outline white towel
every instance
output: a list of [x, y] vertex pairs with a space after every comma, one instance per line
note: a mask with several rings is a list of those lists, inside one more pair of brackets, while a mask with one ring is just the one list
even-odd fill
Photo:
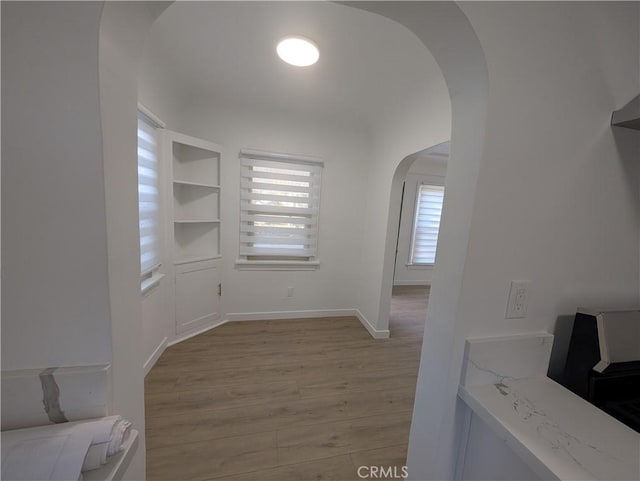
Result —
[[131, 423], [123, 419], [119, 416], [110, 416], [99, 420], [86, 423], [83, 424], [82, 428], [87, 430], [92, 434], [93, 439], [83, 464], [82, 471], [87, 471], [96, 469], [107, 462], [107, 458], [121, 451], [130, 433]]
[[79, 479], [81, 474], [81, 469], [85, 454], [89, 448], [91, 441], [91, 437], [88, 433], [68, 431], [63, 433], [49, 435], [43, 434], [30, 439], [13, 440], [2, 432], [2, 480], [25, 481], [41, 480], [64, 481]]
[[109, 457], [121, 451], [130, 434], [131, 423], [118, 416], [112, 416], [104, 418], [51, 425], [39, 427], [2, 432], [2, 480], [66, 480], [79, 479], [81, 471], [96, 469], [107, 462]]

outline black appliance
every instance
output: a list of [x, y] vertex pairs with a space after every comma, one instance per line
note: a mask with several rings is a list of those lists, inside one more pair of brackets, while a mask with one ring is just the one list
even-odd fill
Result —
[[606, 311], [579, 309], [576, 315], [569, 346], [562, 384], [575, 393], [633, 429], [640, 433], [640, 310]]

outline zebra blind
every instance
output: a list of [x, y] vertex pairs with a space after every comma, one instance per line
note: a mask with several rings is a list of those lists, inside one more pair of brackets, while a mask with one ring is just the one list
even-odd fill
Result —
[[240, 255], [249, 258], [311, 258], [317, 255], [318, 220], [323, 162], [312, 158], [244, 150], [240, 152], [241, 164]]
[[434, 264], [444, 195], [444, 186], [424, 185], [419, 186], [410, 254], [410, 263], [415, 264]]
[[158, 155], [158, 145], [156, 131], [156, 124], [145, 115], [139, 111], [138, 116], [137, 136], [138, 142], [138, 189], [141, 274], [146, 275], [160, 265], [160, 227], [159, 210], [160, 206], [159, 191], [159, 179], [158, 170], [159, 166]]

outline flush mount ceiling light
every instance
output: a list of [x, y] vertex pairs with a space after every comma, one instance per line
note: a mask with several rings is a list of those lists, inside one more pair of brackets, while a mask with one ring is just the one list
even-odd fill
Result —
[[319, 58], [319, 51], [316, 44], [309, 39], [298, 35], [288, 35], [280, 40], [277, 46], [277, 54], [286, 63], [299, 67], [305, 67], [315, 64]]

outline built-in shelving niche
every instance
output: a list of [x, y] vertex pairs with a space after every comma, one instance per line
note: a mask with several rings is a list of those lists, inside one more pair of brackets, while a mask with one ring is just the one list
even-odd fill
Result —
[[219, 305], [220, 279], [221, 239], [220, 200], [221, 192], [220, 175], [221, 150], [216, 144], [175, 132], [165, 131], [164, 148], [169, 175], [167, 195], [171, 213], [167, 235], [169, 244], [172, 248], [172, 269], [174, 277], [175, 313], [176, 334], [188, 333], [221, 320]]
[[178, 182], [182, 181], [196, 185], [219, 185], [219, 175], [220, 153], [176, 141], [174, 141], [172, 146], [173, 152], [173, 180]]
[[174, 263], [181, 264], [195, 259], [204, 260], [220, 257], [220, 187], [219, 183], [220, 167], [220, 152], [209, 148], [202, 148], [203, 140], [183, 137], [172, 142], [173, 172], [173, 211], [174, 233]]
[[180, 264], [202, 260], [216, 258], [220, 256], [220, 226], [219, 222], [175, 222], [174, 229], [174, 264]]
[[197, 186], [174, 182], [173, 186], [174, 202], [174, 219], [179, 220], [203, 221], [218, 220], [220, 188]]

